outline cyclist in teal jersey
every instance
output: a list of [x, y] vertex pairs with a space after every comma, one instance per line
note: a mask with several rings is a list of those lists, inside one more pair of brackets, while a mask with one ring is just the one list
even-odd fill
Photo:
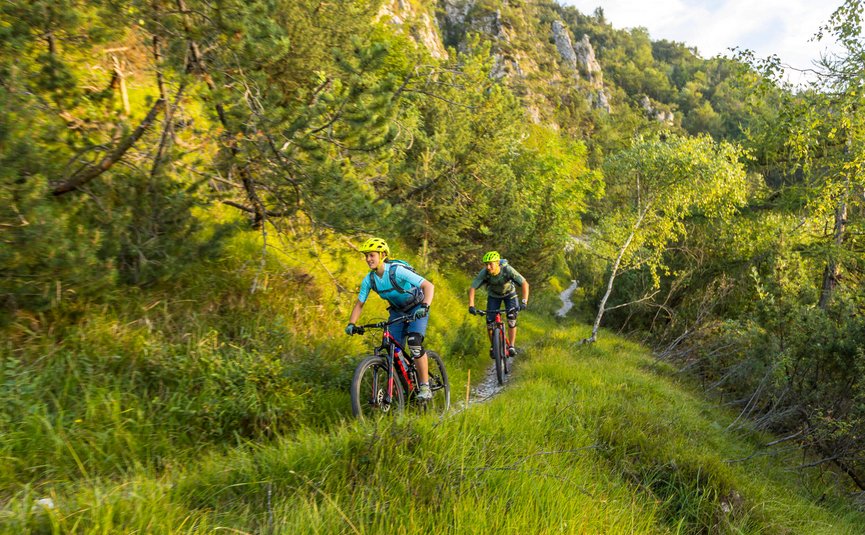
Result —
[[360, 252], [364, 253], [366, 262], [371, 271], [362, 281], [357, 301], [352, 310], [345, 332], [350, 335], [354, 333], [370, 291], [375, 291], [380, 297], [388, 302], [389, 319], [407, 315], [413, 317], [409, 323], [393, 323], [390, 331], [396, 340], [405, 347], [415, 362], [419, 381], [418, 399], [427, 400], [433, 398], [429, 386], [427, 355], [423, 347], [423, 343], [429, 319], [429, 310], [434, 294], [434, 285], [425, 279], [403, 262], [389, 260], [390, 251], [386, 242], [380, 238], [370, 238], [360, 246]]
[[[502, 306], [507, 310], [508, 338], [508, 353], [512, 356], [516, 353], [515, 344], [517, 328], [517, 311], [526, 310], [529, 294], [529, 283], [524, 277], [495, 251], [489, 251], [481, 258], [485, 266], [477, 275], [473, 281], [469, 290], [469, 312], [475, 315], [475, 294], [477, 288], [487, 285], [487, 323], [490, 328], [495, 320], [495, 310]], [[519, 303], [517, 299], [516, 285], [520, 286], [521, 293]]]

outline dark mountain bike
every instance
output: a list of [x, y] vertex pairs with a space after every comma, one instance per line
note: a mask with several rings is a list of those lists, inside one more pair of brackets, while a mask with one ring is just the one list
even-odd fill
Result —
[[411, 316], [402, 316], [392, 320], [358, 326], [355, 330], [356, 334], [363, 334], [368, 329], [383, 329], [381, 346], [374, 348], [373, 354], [365, 357], [358, 365], [355, 371], [351, 387], [351, 402], [354, 415], [361, 419], [403, 411], [407, 406], [420, 412], [430, 412], [436, 414], [443, 414], [448, 410], [450, 403], [450, 387], [446, 370], [441, 358], [436, 352], [427, 350], [429, 375], [429, 384], [433, 398], [424, 402], [416, 397], [419, 386], [417, 372], [413, 359], [405, 356], [402, 345], [391, 335], [389, 326], [396, 323], [413, 321]]
[[[499, 385], [503, 385], [505, 375], [510, 373], [510, 356], [507, 351], [506, 334], [502, 314], [506, 314], [509, 310], [500, 309], [493, 311], [496, 315], [491, 329], [489, 333], [491, 342], [491, 355], [495, 362], [496, 376]], [[475, 314], [481, 316], [486, 316], [488, 311], [477, 309]]]

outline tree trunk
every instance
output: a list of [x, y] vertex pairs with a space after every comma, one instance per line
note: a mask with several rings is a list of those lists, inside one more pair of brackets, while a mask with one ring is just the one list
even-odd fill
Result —
[[[177, 7], [182, 16], [182, 20], [190, 51], [192, 64], [213, 94], [216, 90], [215, 85], [205, 66], [203, 57], [197, 44], [192, 38], [192, 31], [186, 15], [188, 11], [184, 0], [176, 0]], [[244, 190], [254, 210], [253, 228], [258, 228], [265, 222], [268, 213], [256, 190], [255, 182], [250, 173], [247, 165], [241, 165], [238, 170]], [[234, 132], [229, 126], [224, 108], [220, 102], [216, 101], [215, 108], [220, 121], [226, 133], [225, 142], [228, 146], [232, 159], [237, 160], [240, 150], [234, 137]]]
[[605, 311], [606, 303], [612, 291], [614, 282], [618, 272], [621, 261], [636, 234], [640, 228], [645, 217], [649, 209], [651, 203], [647, 203], [633, 227], [627, 239], [620, 249], [617, 257], [614, 262], [608, 282], [606, 291], [600, 303], [590, 338], [583, 339], [581, 343], [592, 343], [596, 341], [600, 323]]
[[847, 205], [846, 198], [841, 201], [836, 209], [835, 214], [833, 246], [833, 251], [827, 264], [824, 270], [822, 288], [821, 294], [818, 305], [821, 309], [825, 310], [829, 305], [832, 296], [841, 278], [841, 266], [837, 259], [837, 252], [843, 244], [847, 221]]

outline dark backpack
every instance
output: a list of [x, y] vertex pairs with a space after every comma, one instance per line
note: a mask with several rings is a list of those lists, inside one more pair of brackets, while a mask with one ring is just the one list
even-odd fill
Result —
[[[395, 259], [385, 261], [387, 273], [392, 287], [399, 293], [412, 293], [412, 298], [401, 309], [406, 312], [424, 300], [424, 293], [419, 287], [406, 290], [397, 284], [396, 277], [396, 272], [399, 267], [407, 269], [414, 273], [418, 272], [408, 263], [402, 260]], [[374, 272], [372, 271], [368, 274], [370, 286], [374, 292], [378, 293], [378, 291], [375, 280]]]

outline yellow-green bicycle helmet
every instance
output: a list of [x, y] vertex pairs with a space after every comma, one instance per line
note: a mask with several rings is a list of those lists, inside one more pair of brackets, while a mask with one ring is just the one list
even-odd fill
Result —
[[500, 254], [496, 251], [490, 251], [483, 255], [482, 263], [495, 262], [501, 260]]
[[378, 252], [382, 253], [386, 256], [390, 256], [389, 246], [382, 238], [372, 237], [367, 240], [361, 245], [359, 249], [361, 253]]

